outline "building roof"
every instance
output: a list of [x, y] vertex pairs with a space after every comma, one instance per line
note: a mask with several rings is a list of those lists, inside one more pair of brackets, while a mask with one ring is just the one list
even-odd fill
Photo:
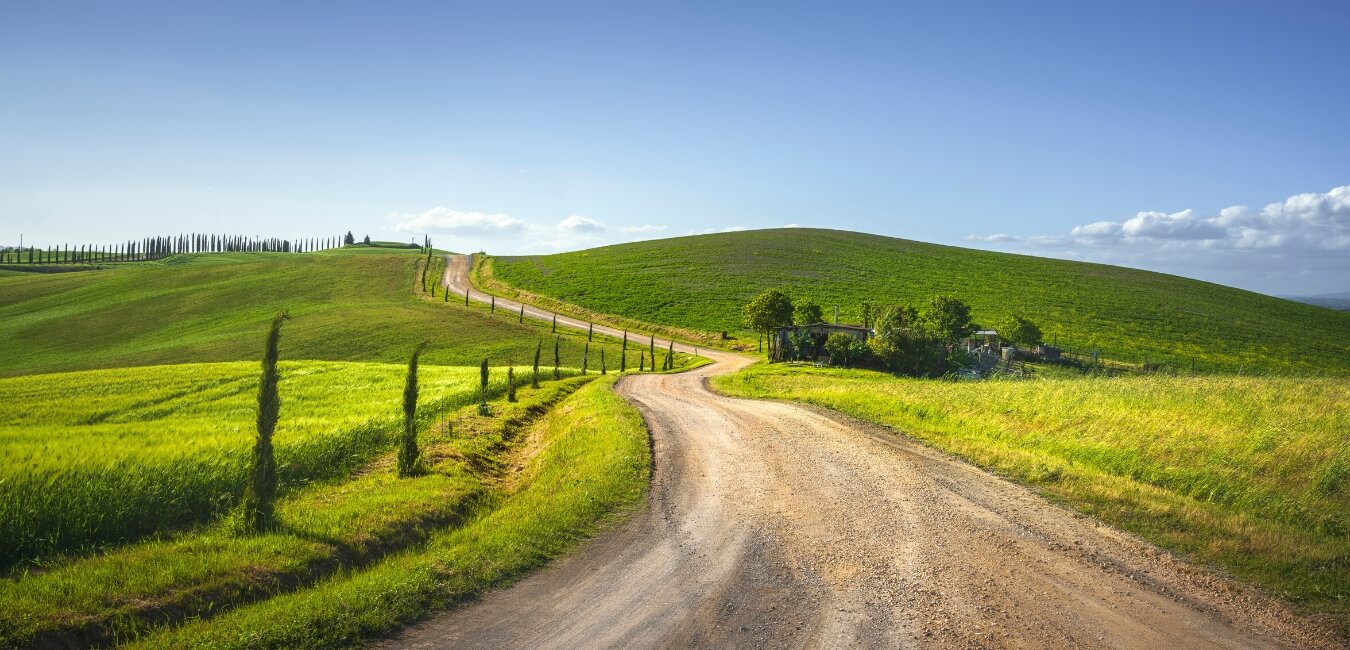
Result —
[[979, 330], [974, 333], [975, 336], [997, 336], [998, 334], [996, 330]]

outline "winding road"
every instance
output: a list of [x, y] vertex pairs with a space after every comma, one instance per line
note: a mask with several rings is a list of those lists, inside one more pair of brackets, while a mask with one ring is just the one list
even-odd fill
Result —
[[[876, 647], [1235, 648], [1339, 647], [1334, 637], [1270, 600], [1086, 517], [1069, 512], [1012, 483], [872, 425], [790, 404], [727, 398], [707, 389], [707, 377], [737, 370], [752, 361], [744, 357], [700, 350], [716, 363], [677, 375], [628, 375], [618, 383], [618, 391], [641, 411], [651, 431], [655, 454], [653, 482], [647, 509], [542, 572], [410, 628], [377, 645], [388, 648]], [[462, 296], [468, 285], [468, 259], [456, 256], [444, 280]], [[553, 314], [526, 306], [527, 315], [548, 320]], [[499, 308], [519, 311], [520, 304], [498, 298]], [[559, 317], [558, 324], [586, 328], [586, 323]]]

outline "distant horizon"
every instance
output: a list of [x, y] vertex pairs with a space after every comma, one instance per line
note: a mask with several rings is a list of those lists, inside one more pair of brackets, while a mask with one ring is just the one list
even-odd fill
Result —
[[[512, 253], [476, 248], [459, 249], [442, 245], [443, 241], [431, 233], [411, 236], [406, 244], [413, 246], [421, 246], [422, 237], [430, 237], [433, 247], [461, 254], [484, 253], [504, 257], [548, 255], [581, 251], [640, 242], [732, 233], [779, 230], [791, 228], [806, 230], [824, 230], [860, 234], [977, 251], [1009, 254], [1119, 267], [1169, 275], [1245, 290], [1272, 297], [1300, 301], [1304, 299], [1320, 299], [1333, 300], [1350, 299], [1350, 291], [1339, 291], [1311, 294], [1270, 293], [1183, 274], [1118, 263], [1060, 257], [1032, 252], [994, 250], [967, 245], [930, 242], [886, 234], [836, 228], [792, 225], [760, 228], [741, 228], [722, 232], [673, 234], [636, 240], [611, 242], [551, 252]], [[262, 234], [246, 234], [236, 232], [203, 230], [178, 233], [168, 233], [116, 240], [49, 243], [45, 245], [47, 250], [60, 250], [63, 245], [70, 245], [72, 250], [82, 245], [97, 246], [113, 246], [158, 237], [200, 234], [232, 235], [256, 239], [274, 239], [287, 241], [337, 239], [339, 248], [347, 231], [335, 234], [290, 237]], [[371, 235], [371, 243], [388, 243], [405, 244], [401, 239], [385, 239]], [[360, 245], [367, 234], [351, 230], [356, 243]], [[0, 243], [0, 249], [14, 250], [14, 245]], [[31, 245], [43, 251], [44, 245], [25, 243], [23, 249]]]

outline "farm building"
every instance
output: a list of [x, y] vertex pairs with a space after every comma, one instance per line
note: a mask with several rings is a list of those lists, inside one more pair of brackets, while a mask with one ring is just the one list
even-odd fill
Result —
[[828, 356], [824, 349], [824, 343], [831, 334], [841, 332], [853, 337], [864, 343], [868, 340], [872, 332], [870, 328], [859, 325], [817, 323], [808, 325], [795, 325], [776, 328], [773, 335], [774, 347], [774, 361], [782, 361], [786, 350], [796, 350], [798, 342], [804, 334], [810, 337], [812, 345], [798, 354], [801, 358], [822, 360]]

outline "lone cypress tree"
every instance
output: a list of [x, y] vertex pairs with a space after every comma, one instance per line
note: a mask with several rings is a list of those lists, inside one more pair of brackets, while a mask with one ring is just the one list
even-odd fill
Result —
[[532, 388], [537, 389], [539, 388], [539, 365], [542, 346], [542, 340], [537, 342], [536, 351], [533, 360], [533, 369], [531, 383]]
[[243, 499], [243, 524], [248, 531], [261, 532], [272, 526], [274, 519], [274, 503], [278, 487], [277, 470], [272, 442], [272, 436], [278, 420], [280, 402], [277, 387], [279, 379], [277, 370], [278, 346], [282, 322], [290, 317], [285, 311], [275, 316], [271, 324], [266, 342], [258, 400], [258, 409], [256, 421], [257, 436], [252, 455], [248, 482]]
[[514, 371], [513, 367], [508, 367], [508, 373], [507, 378], [508, 384], [507, 389], [508, 401], [513, 403], [517, 401], [516, 394], [516, 385], [514, 377]]
[[470, 289], [466, 288], [465, 293], [465, 307], [469, 306], [470, 296]]
[[626, 372], [626, 354], [628, 339], [628, 334], [626, 330], [624, 330], [623, 335], [621, 351], [621, 362], [620, 373]]
[[554, 380], [558, 380], [561, 378], [560, 373], [560, 336], [555, 338], [555, 342], [553, 360], [553, 374]]
[[487, 401], [487, 390], [489, 378], [488, 358], [484, 358], [480, 367], [480, 403], [478, 408], [479, 414], [485, 416], [489, 415], [489, 411]]
[[417, 462], [420, 454], [417, 442], [416, 412], [419, 389], [418, 384], [418, 362], [420, 354], [427, 344], [423, 342], [416, 346], [411, 357], [408, 368], [403, 399], [404, 427], [402, 443], [398, 457], [397, 473], [399, 477], [408, 477], [416, 474]]

